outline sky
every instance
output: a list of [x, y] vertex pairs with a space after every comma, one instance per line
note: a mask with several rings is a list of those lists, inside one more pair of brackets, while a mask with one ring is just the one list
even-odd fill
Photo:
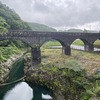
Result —
[[95, 30], [99, 31], [100, 29], [100, 0], [0, 0], [0, 1], [8, 6], [17, 12], [21, 18], [22, 19], [25, 21], [30, 22], [34, 22], [43, 24], [56, 28], [58, 30], [65, 30], [71, 28], [87, 29], [91, 30]]

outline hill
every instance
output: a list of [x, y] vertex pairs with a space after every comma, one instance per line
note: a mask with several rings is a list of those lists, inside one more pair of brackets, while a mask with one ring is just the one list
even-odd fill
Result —
[[9, 8], [9, 7], [4, 4], [3, 5], [0, 1], [0, 29], [1, 31], [5, 31], [6, 29], [15, 30], [26, 30], [24, 29], [30, 30], [31, 29], [27, 23], [22, 20], [21, 19], [19, 15], [13, 10]]
[[61, 30], [59, 31], [66, 32], [77, 32], [90, 33], [97, 33], [99, 31], [91, 30], [83, 29], [85, 30], [80, 29], [76, 29], [73, 28], [66, 30], [63, 31]]
[[68, 29], [67, 32], [83, 32], [83, 30], [79, 29]]
[[98, 31], [92, 30], [88, 30], [84, 29], [83, 32], [86, 33], [98, 33]]
[[57, 30], [48, 26], [41, 24], [36, 23], [32, 23], [28, 22], [28, 24], [31, 28], [33, 31], [45, 31], [46, 32], [47, 31], [52, 32], [56, 32]]

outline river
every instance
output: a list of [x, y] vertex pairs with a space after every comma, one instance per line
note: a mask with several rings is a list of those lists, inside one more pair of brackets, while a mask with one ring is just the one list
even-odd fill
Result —
[[51, 95], [52, 95], [52, 91], [47, 88], [48, 87], [38, 85], [23, 81], [20, 81], [16, 83], [16, 82], [13, 81], [15, 81], [24, 76], [24, 60], [22, 56], [21, 58], [20, 58], [13, 64], [13, 68], [11, 70], [9, 74], [9, 80], [8, 78], [7, 83], [13, 82], [15, 82], [12, 84], [10, 84], [5, 86], [1, 88], [0, 89], [0, 100], [51, 100], [53, 99]]
[[[75, 45], [71, 45], [72, 50], [73, 49], [80, 50], [84, 51], [84, 46]], [[61, 46], [51, 46], [48, 48], [55, 49], [61, 49], [63, 47]], [[100, 48], [94, 48], [94, 51], [100, 51]]]

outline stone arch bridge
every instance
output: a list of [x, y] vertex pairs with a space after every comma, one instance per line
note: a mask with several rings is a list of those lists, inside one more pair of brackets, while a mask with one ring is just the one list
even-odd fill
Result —
[[93, 43], [98, 39], [100, 40], [100, 33], [91, 33], [75, 32], [45, 32], [29, 31], [23, 31], [17, 30], [19, 31], [12, 30], [14, 31], [9, 31], [6, 33], [0, 33], [0, 40], [12, 39], [16, 40], [20, 40], [24, 42], [30, 46], [31, 48], [32, 58], [33, 64], [36, 64], [41, 62], [41, 54], [40, 47], [47, 41], [49, 41], [53, 39], [59, 41], [61, 44], [63, 48], [64, 54], [67, 55], [71, 55], [71, 47], [70, 47], [74, 40], [75, 41], [77, 39], [79, 39], [83, 41], [85, 50], [88, 51], [93, 51], [94, 49]]

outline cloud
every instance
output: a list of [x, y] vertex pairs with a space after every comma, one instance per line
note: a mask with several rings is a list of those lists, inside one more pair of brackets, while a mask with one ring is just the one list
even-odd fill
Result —
[[81, 26], [90, 23], [95, 23], [100, 22], [100, 8], [99, 3], [100, 5], [100, 0], [1, 0], [2, 2], [6, 4], [10, 7], [14, 9], [21, 17], [23, 20], [27, 21], [40, 23], [48, 25], [54, 27], [61, 27], [65, 26], [66, 27], [70, 27]]

